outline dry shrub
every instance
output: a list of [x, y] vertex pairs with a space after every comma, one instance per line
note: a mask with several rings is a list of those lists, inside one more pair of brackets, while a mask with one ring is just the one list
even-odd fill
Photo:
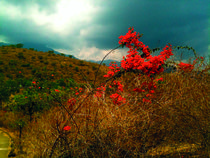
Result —
[[[46, 157], [47, 156], [57, 157], [61, 156], [76, 157], [128, 157], [145, 156], [152, 150], [164, 144], [172, 145], [182, 142], [190, 144], [200, 144], [208, 147], [210, 119], [208, 115], [210, 112], [210, 108], [209, 104], [210, 100], [210, 86], [207, 78], [203, 78], [203, 80], [199, 80], [176, 73], [174, 74], [160, 74], [166, 82], [163, 84], [159, 84], [152, 102], [152, 104], [142, 103], [143, 94], [131, 92], [130, 88], [134, 86], [141, 85], [147, 78], [143, 78], [137, 82], [135, 77], [126, 78], [126, 80], [121, 79], [125, 86], [126, 91], [121, 94], [127, 97], [127, 103], [120, 106], [113, 104], [108, 96], [98, 99], [93, 95], [83, 94], [78, 100], [73, 109], [69, 109], [63, 102], [63, 106], [53, 108], [41, 116], [37, 122], [31, 125], [27, 132], [28, 137], [27, 139], [29, 143], [34, 150], [34, 155]], [[66, 126], [72, 127], [69, 131], [62, 130]]]

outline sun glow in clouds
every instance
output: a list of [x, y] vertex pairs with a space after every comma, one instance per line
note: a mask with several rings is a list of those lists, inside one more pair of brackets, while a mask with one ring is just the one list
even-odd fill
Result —
[[[11, 19], [26, 20], [30, 20], [31, 23], [33, 23], [39, 27], [45, 27], [46, 29], [56, 33], [58, 33], [62, 35], [67, 35], [71, 33], [76, 29], [74, 28], [80, 27], [86, 23], [87, 23], [91, 22], [92, 18], [91, 14], [95, 14], [98, 10], [90, 0], [76, 0], [78, 1], [72, 0], [59, 0], [55, 5], [55, 11], [54, 13], [50, 13], [46, 10], [40, 9], [41, 7], [38, 3], [34, 3], [28, 6], [26, 9], [19, 6], [15, 6], [11, 5], [8, 3], [2, 3], [2, 7], [0, 8], [4, 10], [5, 17], [6, 16]], [[1, 6], [1, 1], [0, 4]]]
[[70, 0], [61, 0], [57, 5], [57, 13], [54, 14], [51, 23], [52, 24], [52, 28], [54, 31], [63, 32], [63, 29], [67, 29], [68, 31], [72, 32], [74, 27], [76, 27], [76, 23], [81, 22], [81, 23], [90, 22], [91, 20], [91, 18], [90, 13], [94, 11], [95, 9], [93, 6], [92, 7], [88, 1], [76, 0], [78, 1], [73, 0], [69, 1]]

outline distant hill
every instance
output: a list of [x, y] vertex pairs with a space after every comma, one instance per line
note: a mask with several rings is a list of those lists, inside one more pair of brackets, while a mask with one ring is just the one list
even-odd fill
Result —
[[[64, 54], [54, 50], [54, 49], [47, 47], [45, 45], [37, 43], [33, 43], [25, 42], [26, 43], [21, 43], [23, 44], [23, 48], [28, 48], [26, 49], [33, 48], [34, 48], [34, 50], [45, 52], [52, 51], [54, 51], [55, 54], [59, 54], [59, 55], [63, 54], [65, 56], [70, 56], [65, 54]], [[5, 45], [6, 46], [11, 45], [15, 45], [17, 44], [8, 43], [0, 42], [0, 46]], [[77, 58], [72, 55], [72, 58], [77, 59]]]
[[[93, 63], [82, 60], [71, 58], [73, 57], [68, 57], [50, 52], [37, 51], [35, 50], [24, 48], [18, 48], [11, 45], [7, 45], [4, 43], [0, 45], [4, 45], [5, 47], [0, 46], [0, 75], [3, 75], [5, 78], [5, 80], [12, 79], [16, 80], [16, 79], [20, 78], [24, 80], [28, 80], [34, 78], [48, 80], [52, 80], [53, 82], [60, 81], [64, 80], [65, 82], [72, 79], [78, 83], [92, 83], [95, 79], [95, 74], [97, 69], [99, 65], [97, 63]], [[96, 83], [104, 82], [104, 76], [108, 70], [107, 66], [101, 66], [100, 70], [99, 70]]]
[[[109, 60], [104, 60], [102, 64], [105, 63], [106, 66], [110, 66], [108, 65], [112, 62], [117, 62], [115, 63], [119, 66], [121, 66], [121, 62], [115, 60], [107, 59]], [[87, 61], [90, 62], [100, 64], [101, 62], [102, 61], [89, 60]]]

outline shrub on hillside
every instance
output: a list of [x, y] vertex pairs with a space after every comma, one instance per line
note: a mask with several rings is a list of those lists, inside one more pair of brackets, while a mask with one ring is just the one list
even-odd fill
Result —
[[10, 60], [9, 63], [10, 66], [17, 66], [18, 61], [16, 60]]
[[16, 48], [23, 48], [24, 45], [22, 43], [18, 43], [17, 45], [16, 43]]
[[25, 59], [24, 54], [23, 56], [23, 52], [19, 52], [21, 53], [18, 53], [17, 57], [20, 59]]

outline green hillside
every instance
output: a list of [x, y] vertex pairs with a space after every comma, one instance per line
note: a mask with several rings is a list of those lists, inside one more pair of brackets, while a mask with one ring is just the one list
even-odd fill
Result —
[[[9, 79], [15, 79], [20, 77], [28, 79], [35, 77], [40, 78], [50, 79], [54, 81], [56, 80], [63, 79], [65, 80], [70, 78], [75, 80], [76, 82], [83, 83], [87, 82], [91, 83], [95, 78], [95, 73], [99, 65], [99, 64], [89, 62], [81, 60], [71, 58], [71, 56], [67, 57], [53, 53], [53, 51], [43, 52], [39, 52], [34, 50], [30, 50], [25, 48], [19, 48], [12, 46], [0, 46], [0, 73], [4, 74], [6, 80]], [[97, 80], [99, 83], [103, 79], [103, 75], [107, 72], [107, 66], [101, 66]]]

